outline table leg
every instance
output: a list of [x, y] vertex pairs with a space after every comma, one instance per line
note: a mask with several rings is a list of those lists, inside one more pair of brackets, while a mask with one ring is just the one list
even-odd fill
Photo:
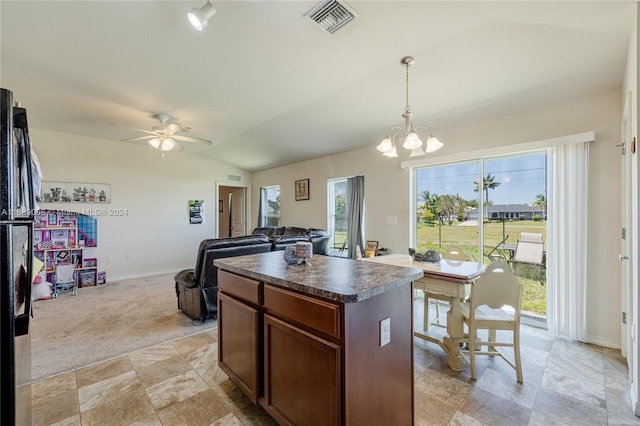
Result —
[[447, 350], [447, 363], [450, 368], [455, 371], [462, 371], [463, 367], [463, 360], [460, 351], [460, 343], [464, 337], [463, 322], [463, 316], [460, 311], [460, 302], [459, 298], [455, 297], [451, 299], [451, 307], [447, 315], [447, 327], [448, 337], [444, 338], [443, 343]]

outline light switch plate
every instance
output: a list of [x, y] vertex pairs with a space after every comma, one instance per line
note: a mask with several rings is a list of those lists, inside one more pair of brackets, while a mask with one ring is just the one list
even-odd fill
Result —
[[380, 321], [380, 347], [382, 347], [389, 343], [390, 343], [390, 319], [389, 317], [385, 319]]

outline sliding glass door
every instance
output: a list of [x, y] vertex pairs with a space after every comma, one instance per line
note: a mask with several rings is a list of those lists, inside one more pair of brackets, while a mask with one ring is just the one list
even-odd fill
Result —
[[498, 260], [509, 262], [524, 286], [523, 309], [533, 317], [546, 318], [546, 272], [544, 256], [534, 264], [513, 263], [519, 239], [534, 239], [542, 242], [542, 246], [546, 248], [547, 234], [547, 167], [546, 150], [502, 157], [482, 158], [473, 161], [424, 167], [415, 169], [416, 225], [416, 236], [415, 247], [420, 253], [430, 248], [443, 253], [449, 246], [458, 246], [470, 260], [488, 263]]

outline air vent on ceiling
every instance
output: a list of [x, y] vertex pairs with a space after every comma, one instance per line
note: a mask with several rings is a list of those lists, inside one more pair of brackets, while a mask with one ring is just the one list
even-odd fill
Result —
[[321, 28], [331, 34], [332, 34], [354, 19], [357, 15], [355, 11], [345, 3], [337, 0], [326, 0], [316, 6], [303, 17], [316, 23]]

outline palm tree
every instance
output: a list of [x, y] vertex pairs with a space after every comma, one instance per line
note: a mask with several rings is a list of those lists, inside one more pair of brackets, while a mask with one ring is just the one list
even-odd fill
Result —
[[[485, 218], [489, 219], [488, 218], [488, 208], [489, 202], [488, 197], [489, 189], [494, 189], [498, 187], [501, 183], [499, 182], [495, 182], [495, 176], [493, 176], [489, 172], [486, 177], [483, 178], [483, 187], [485, 194], [484, 204], [485, 206]], [[476, 185], [474, 191], [478, 192], [479, 188], [478, 187], [478, 182], [477, 180], [473, 182]]]
[[536, 196], [535, 201], [532, 203], [534, 207], [537, 207], [543, 210], [543, 221], [546, 217], [546, 198], [544, 194], [539, 194], [537, 195]]
[[423, 201], [422, 202], [424, 205], [428, 201], [431, 196], [430, 193], [431, 192], [427, 190], [423, 190], [418, 194], [418, 198]]

